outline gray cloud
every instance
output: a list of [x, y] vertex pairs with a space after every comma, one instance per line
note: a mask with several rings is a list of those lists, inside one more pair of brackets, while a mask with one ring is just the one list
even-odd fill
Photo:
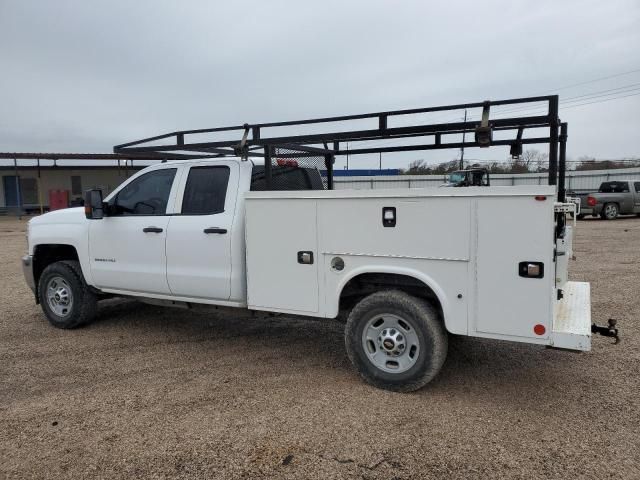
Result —
[[[564, 1], [464, 2], [384, 1], [263, 2], [55, 1], [4, 1], [0, 1], [0, 151], [29, 151], [109, 152], [114, 144], [177, 129], [333, 115], [552, 93], [552, 89], [640, 67], [640, 4], [636, 1]], [[569, 156], [593, 155], [602, 158], [640, 155], [638, 143], [640, 96], [560, 111], [570, 126]], [[640, 82], [640, 73], [558, 91], [562, 98]], [[456, 152], [385, 156], [387, 166], [405, 165], [409, 159], [449, 160]], [[506, 150], [468, 152], [470, 158], [505, 158]], [[373, 159], [354, 160], [354, 166], [374, 166]]]

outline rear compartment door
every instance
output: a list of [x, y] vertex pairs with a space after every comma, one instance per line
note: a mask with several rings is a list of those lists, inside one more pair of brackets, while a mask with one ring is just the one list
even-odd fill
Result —
[[[533, 196], [513, 197], [485, 197], [477, 200], [476, 293], [475, 330], [479, 333], [508, 336], [546, 338], [552, 327], [552, 311], [556, 265], [553, 261], [553, 199], [550, 195], [544, 201], [536, 201]], [[519, 262], [540, 262], [544, 264], [544, 276], [540, 278], [525, 278], [519, 275]], [[544, 325], [547, 335], [536, 335], [533, 328], [538, 324]]]

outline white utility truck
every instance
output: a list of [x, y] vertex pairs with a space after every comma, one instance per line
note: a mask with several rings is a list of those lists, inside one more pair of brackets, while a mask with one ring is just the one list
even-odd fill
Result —
[[[210, 131], [175, 132], [177, 148], [152, 146], [154, 150], [179, 160], [160, 162], [136, 173], [103, 200], [100, 190], [88, 191], [85, 207], [60, 210], [31, 219], [28, 231], [28, 255], [22, 259], [26, 278], [51, 325], [71, 329], [91, 321], [100, 299], [114, 295], [162, 304], [188, 307], [199, 304], [309, 317], [346, 318], [345, 339], [347, 354], [360, 374], [373, 385], [402, 392], [421, 388], [437, 374], [446, 359], [448, 333], [513, 341], [580, 351], [591, 349], [590, 284], [568, 281], [568, 262], [572, 255], [572, 227], [564, 220], [575, 204], [556, 201], [556, 186], [487, 187], [380, 190], [331, 190], [333, 158], [341, 153], [339, 133], [325, 134], [334, 148], [313, 146], [317, 138], [263, 137], [258, 130], [281, 123], [238, 126], [245, 132], [241, 142], [185, 144], [183, 135]], [[135, 154], [145, 140], [117, 147], [115, 151]], [[325, 159], [323, 170], [300, 165], [314, 156]], [[487, 123], [478, 122], [474, 143], [482, 141], [482, 129]], [[387, 141], [393, 129], [379, 122]], [[442, 123], [433, 132], [450, 131]], [[265, 148], [257, 158], [255, 145]], [[473, 104], [488, 111], [488, 103]], [[357, 131], [357, 138], [373, 138]], [[196, 151], [201, 158], [182, 153]]]

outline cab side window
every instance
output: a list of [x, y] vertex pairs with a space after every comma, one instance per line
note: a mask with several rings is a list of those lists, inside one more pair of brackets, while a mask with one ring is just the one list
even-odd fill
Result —
[[634, 183], [635, 189], [635, 191], [638, 193], [640, 193], [640, 182], [636, 182]]
[[210, 215], [224, 212], [226, 195], [230, 172], [229, 166], [206, 166], [204, 167], [191, 167], [189, 171], [184, 193], [181, 211], [182, 215]]
[[124, 216], [133, 215], [149, 216], [154, 215], [165, 215], [171, 189], [177, 170], [178, 169], [162, 169], [149, 172], [141, 176], [134, 180], [122, 189], [115, 197], [111, 206], [111, 215], [120, 215]]

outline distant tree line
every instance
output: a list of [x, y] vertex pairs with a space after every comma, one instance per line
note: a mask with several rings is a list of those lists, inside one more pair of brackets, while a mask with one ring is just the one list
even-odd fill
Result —
[[[534, 149], [524, 151], [522, 155], [514, 159], [510, 158], [504, 161], [472, 162], [465, 161], [465, 168], [482, 167], [487, 169], [490, 173], [499, 174], [538, 173], [548, 172], [548, 154]], [[597, 160], [591, 157], [581, 157], [576, 161], [568, 161], [567, 170], [592, 170], [626, 168], [640, 166], [640, 159], [610, 160]], [[410, 175], [444, 175], [460, 169], [460, 163], [457, 159], [430, 165], [421, 159], [410, 162], [408, 169], [401, 169], [401, 174]]]
[[595, 158], [587, 157], [580, 157], [579, 162], [575, 167], [575, 170], [582, 171], [627, 168], [636, 167], [640, 166], [640, 159], [618, 160], [596, 160]]

